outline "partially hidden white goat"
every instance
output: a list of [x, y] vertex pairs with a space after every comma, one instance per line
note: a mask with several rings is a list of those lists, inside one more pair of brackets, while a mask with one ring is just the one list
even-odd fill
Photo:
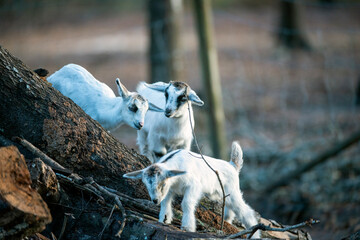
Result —
[[116, 97], [112, 89], [105, 84], [99, 81], [90, 73], [84, 68], [75, 64], [68, 64], [57, 71], [49, 77], [47, 79], [52, 85], [64, 95], [70, 98], [78, 105], [89, 115], [103, 126], [107, 130], [114, 130], [124, 123], [138, 130], [144, 126], [144, 120], [147, 110], [164, 112], [163, 110], [150, 103], [138, 93], [128, 91], [117, 77], [116, 82], [120, 97]]
[[[164, 222], [169, 225], [173, 218], [172, 205], [172, 201], [175, 195], [183, 195], [183, 199], [181, 205], [183, 213], [182, 222], [182, 229], [193, 232], [196, 231], [195, 211], [197, 205], [202, 197], [206, 196], [213, 200], [217, 201], [222, 200], [222, 191], [216, 175], [206, 164], [203, 160], [200, 155], [186, 150], [176, 150], [164, 156], [156, 163], [151, 165], [144, 169], [125, 174], [123, 177], [133, 179], [141, 179], [145, 185], [152, 201], [156, 204], [161, 204], [161, 208], [159, 218], [159, 222]], [[217, 171], [224, 187], [225, 193], [227, 196], [225, 204], [225, 220], [231, 223], [235, 217], [244, 224], [247, 229], [259, 223], [258, 222], [255, 211], [249, 205], [245, 203], [239, 182], [239, 173], [243, 164], [243, 154], [239, 143], [233, 142], [230, 162], [205, 156], [206, 161]], [[253, 237], [260, 238], [260, 234], [258, 230]]]
[[[187, 83], [172, 81], [169, 83], [159, 82], [152, 84], [147, 84], [142, 82], [138, 85], [137, 90], [140, 94], [159, 107], [165, 109], [165, 113], [153, 112], [149, 112], [146, 116], [145, 124], [141, 131], [137, 131], [137, 141], [141, 154], [146, 155], [153, 163], [168, 152], [178, 149], [190, 150], [192, 139], [193, 139], [192, 130], [190, 123], [190, 116], [194, 128], [194, 120], [192, 106], [191, 102], [202, 107], [204, 103], [190, 87]], [[188, 105], [190, 108], [190, 113], [189, 115]]]

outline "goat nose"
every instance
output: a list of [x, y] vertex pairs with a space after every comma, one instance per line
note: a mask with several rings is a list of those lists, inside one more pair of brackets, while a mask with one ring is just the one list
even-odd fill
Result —
[[165, 116], [169, 117], [171, 113], [171, 109], [166, 109], [165, 112]]
[[144, 122], [139, 122], [139, 126], [143, 127], [144, 126]]
[[158, 200], [157, 199], [153, 199], [153, 203], [156, 204], [158, 204]]

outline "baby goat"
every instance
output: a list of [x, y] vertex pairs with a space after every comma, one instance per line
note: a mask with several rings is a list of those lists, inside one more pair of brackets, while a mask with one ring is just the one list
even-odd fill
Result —
[[47, 80], [51, 83], [53, 87], [60, 91], [64, 95], [70, 98], [84, 110], [89, 115], [100, 123], [106, 130], [114, 130], [125, 123], [134, 128], [140, 130], [144, 125], [144, 120], [147, 110], [164, 112], [163, 110], [150, 103], [139, 94], [134, 92], [129, 92], [121, 82], [119, 79], [115, 79], [120, 97], [116, 97], [113, 91], [105, 84], [99, 81], [90, 73], [84, 68], [75, 64], [68, 64], [50, 76]]
[[[183, 149], [190, 150], [192, 139], [193, 137], [190, 122], [190, 116], [194, 128], [194, 118], [191, 103], [202, 106], [204, 103], [190, 87], [185, 83], [172, 81], [169, 83], [159, 82], [152, 84], [147, 84], [142, 82], [138, 85], [137, 90], [139, 93], [161, 108], [165, 109], [165, 114], [163, 113], [149, 112], [146, 116], [145, 124], [142, 130], [137, 132], [137, 141], [141, 153], [149, 158], [153, 163], [168, 152], [178, 149]], [[190, 113], [189, 115], [188, 106], [190, 107]]]
[[[181, 205], [183, 211], [182, 224], [182, 229], [193, 232], [196, 231], [195, 213], [196, 207], [202, 197], [206, 196], [213, 200], [222, 200], [222, 191], [216, 175], [206, 164], [203, 160], [200, 155], [186, 150], [176, 150], [164, 156], [156, 163], [151, 165], [144, 169], [125, 174], [123, 177], [133, 179], [142, 179], [149, 193], [151, 200], [156, 204], [161, 204], [161, 208], [159, 218], [159, 222], [164, 222], [169, 225], [173, 218], [172, 205], [172, 201], [175, 195], [183, 195], [183, 199]], [[225, 220], [231, 223], [235, 217], [243, 223], [247, 229], [258, 223], [255, 212], [250, 206], [245, 203], [240, 187], [238, 176], [243, 164], [243, 154], [239, 143], [233, 142], [230, 162], [225, 161], [204, 156], [208, 163], [218, 172], [224, 187], [225, 193], [228, 197], [226, 199], [225, 216]], [[253, 238], [260, 238], [260, 234], [258, 231]]]

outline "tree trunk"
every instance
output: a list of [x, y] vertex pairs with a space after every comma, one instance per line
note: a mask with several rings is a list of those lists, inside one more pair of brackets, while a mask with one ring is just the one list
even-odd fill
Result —
[[147, 198], [146, 191], [143, 185], [135, 181], [125, 181], [122, 175], [127, 172], [137, 169], [141, 169], [150, 164], [146, 158], [135, 151], [127, 148], [124, 144], [120, 143], [111, 135], [101, 127], [99, 123], [92, 119], [78, 106], [71, 100], [52, 87], [50, 83], [43, 81], [20, 61], [9, 54], [7, 50], [0, 46], [0, 130], [4, 136], [10, 139], [15, 136], [23, 137], [63, 166], [83, 176], [91, 176], [99, 183], [116, 189], [131, 196]]
[[310, 45], [306, 39], [301, 29], [300, 24], [300, 19], [299, 8], [296, 2], [284, 0], [280, 0], [280, 15], [279, 28], [277, 34], [278, 43], [282, 46], [292, 49], [297, 49], [295, 48], [301, 49], [310, 50]]
[[357, 83], [356, 91], [355, 96], [355, 102], [356, 106], [360, 106], [360, 78], [359, 76]]
[[215, 44], [215, 39], [213, 31], [213, 25], [211, 5], [211, 1], [195, 0], [193, 3], [194, 12], [197, 28], [198, 41], [202, 72], [203, 84], [206, 90], [206, 97], [205, 106], [207, 107], [209, 123], [208, 122], [211, 139], [211, 146], [214, 157], [224, 159], [228, 157], [226, 149], [227, 146], [226, 141], [225, 119], [222, 100], [220, 77], [218, 66], [217, 52]]
[[171, 80], [178, 81], [184, 81], [183, 76], [183, 69], [184, 69], [182, 56], [181, 37], [180, 31], [183, 11], [182, 0], [150, 0], [148, 3], [148, 13], [149, 15], [148, 26], [150, 38], [149, 47], [149, 68], [150, 82], [156, 82], [160, 81], [167, 82]]

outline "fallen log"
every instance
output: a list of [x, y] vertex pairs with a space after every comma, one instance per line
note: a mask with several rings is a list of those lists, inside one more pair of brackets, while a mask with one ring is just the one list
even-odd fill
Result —
[[263, 191], [266, 193], [273, 191], [279, 187], [288, 185], [291, 181], [298, 178], [302, 176], [302, 174], [312, 169], [318, 165], [324, 162], [340, 153], [344, 150], [356, 143], [360, 141], [360, 131], [357, 131], [350, 136], [344, 140], [335, 144], [319, 154], [312, 159], [307, 163], [300, 166], [294, 170], [290, 171], [286, 174], [282, 176], [265, 186]]
[[0, 217], [0, 239], [20, 239], [25, 236], [44, 230], [46, 225], [52, 221], [49, 209], [41, 197], [35, 190], [30, 187], [31, 183], [30, 174], [26, 165], [25, 160], [16, 147], [12, 146], [0, 148]]

